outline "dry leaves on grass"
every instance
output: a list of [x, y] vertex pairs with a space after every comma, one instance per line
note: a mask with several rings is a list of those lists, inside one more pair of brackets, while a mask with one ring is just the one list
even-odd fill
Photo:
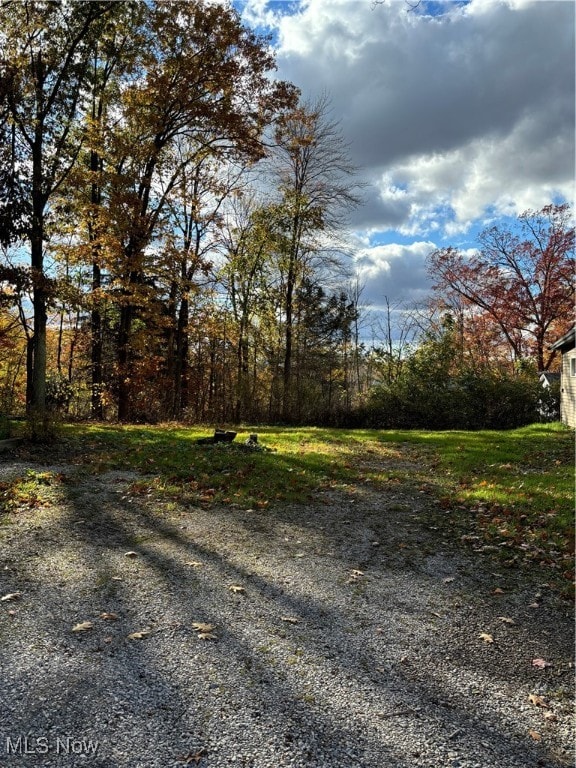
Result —
[[234, 584], [228, 587], [229, 591], [233, 592], [235, 594], [245, 594], [246, 592], [246, 588], [240, 585]]
[[127, 639], [132, 640], [138, 640], [143, 639], [151, 635], [152, 630], [148, 629], [137, 631], [132, 633], [127, 636]]
[[115, 621], [119, 619], [119, 615], [115, 613], [111, 612], [103, 612], [99, 615], [101, 619], [107, 621]]

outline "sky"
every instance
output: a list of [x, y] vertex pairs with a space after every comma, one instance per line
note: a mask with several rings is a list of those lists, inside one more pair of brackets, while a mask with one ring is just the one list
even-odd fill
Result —
[[570, 0], [472, 0], [461, 2], [342, 0], [236, 0], [246, 25], [272, 35], [280, 78], [294, 82], [307, 100], [326, 93], [365, 185], [363, 205], [349, 217], [352, 267], [365, 285], [362, 300], [377, 309], [384, 301], [420, 302], [429, 294], [431, 280], [426, 270], [426, 258], [434, 249], [450, 245], [464, 249], [474, 248], [477, 234], [490, 225], [509, 225], [519, 213], [555, 202], [574, 202], [575, 74], [575, 4]]

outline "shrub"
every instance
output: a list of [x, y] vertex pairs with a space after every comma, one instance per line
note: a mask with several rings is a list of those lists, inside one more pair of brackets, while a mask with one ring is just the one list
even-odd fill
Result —
[[358, 414], [358, 421], [362, 420], [367, 427], [381, 428], [474, 429], [508, 429], [539, 421], [538, 403], [542, 392], [540, 386], [529, 377], [466, 373], [437, 382], [432, 380], [416, 381], [409, 375], [404, 377], [393, 385], [380, 386], [373, 390], [366, 404]]

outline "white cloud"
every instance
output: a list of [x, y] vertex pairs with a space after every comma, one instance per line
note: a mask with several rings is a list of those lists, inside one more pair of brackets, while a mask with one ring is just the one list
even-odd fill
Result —
[[355, 257], [355, 267], [360, 283], [365, 285], [363, 300], [375, 306], [381, 305], [385, 296], [395, 301], [402, 301], [410, 305], [421, 301], [430, 291], [430, 279], [427, 273], [426, 260], [428, 256], [437, 246], [431, 241], [417, 241], [408, 245], [388, 244], [359, 249]]
[[[559, 198], [574, 202], [574, 3], [564, 1], [492, 0], [422, 4], [412, 13], [404, 0], [392, 0], [376, 5], [370, 0], [304, 0], [295, 3], [246, 0], [247, 19], [273, 30], [280, 76], [297, 84], [307, 99], [326, 92], [332, 96], [333, 116], [340, 119], [343, 133], [370, 186], [365, 190], [363, 206], [354, 213], [351, 221], [357, 241], [356, 267], [367, 282], [367, 295], [377, 305], [385, 294], [392, 299], [419, 300], [430, 288], [424, 260], [434, 247], [461, 239], [466, 247], [472, 232], [501, 215], [515, 215], [529, 208], [537, 209]], [[386, 233], [385, 242], [415, 240], [412, 244], [367, 247], [378, 238], [377, 233]]]
[[566, 2], [506, 2], [502, 0], [475, 0], [467, 5], [447, 4], [447, 14], [440, 18], [409, 13], [403, 1], [373, 6], [370, 0], [308, 0], [296, 14], [277, 19], [280, 74], [294, 81], [308, 94], [331, 92], [335, 113], [342, 116], [342, 128], [351, 142], [355, 158], [375, 185], [364, 209], [356, 214], [354, 225], [376, 229], [397, 228], [405, 234], [423, 235], [444, 226], [447, 233], [463, 231], [488, 209], [520, 212], [528, 207], [538, 208], [560, 194], [572, 200], [574, 169], [574, 6]]

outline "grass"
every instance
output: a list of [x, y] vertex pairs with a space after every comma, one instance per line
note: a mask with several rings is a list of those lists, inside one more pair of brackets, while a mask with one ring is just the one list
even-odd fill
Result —
[[[147, 475], [135, 481], [129, 489], [133, 495], [160, 495], [191, 506], [220, 503], [242, 508], [273, 509], [278, 502], [300, 502], [312, 499], [319, 488], [338, 487], [352, 491], [357, 484], [370, 483], [384, 490], [402, 482], [433, 496], [443, 508], [442, 519], [448, 522], [452, 531], [475, 546], [497, 548], [512, 565], [520, 559], [537, 561], [571, 578], [574, 537], [574, 434], [559, 424], [535, 425], [508, 431], [444, 432], [353, 430], [264, 427], [240, 429], [233, 445], [199, 446], [196, 439], [209, 435], [206, 429], [177, 426], [91, 425], [63, 426], [63, 435], [76, 449], [79, 459], [95, 473], [110, 469], [134, 470]], [[251, 432], [258, 432], [260, 443], [269, 450], [258, 452], [243, 452], [242, 445]]]

